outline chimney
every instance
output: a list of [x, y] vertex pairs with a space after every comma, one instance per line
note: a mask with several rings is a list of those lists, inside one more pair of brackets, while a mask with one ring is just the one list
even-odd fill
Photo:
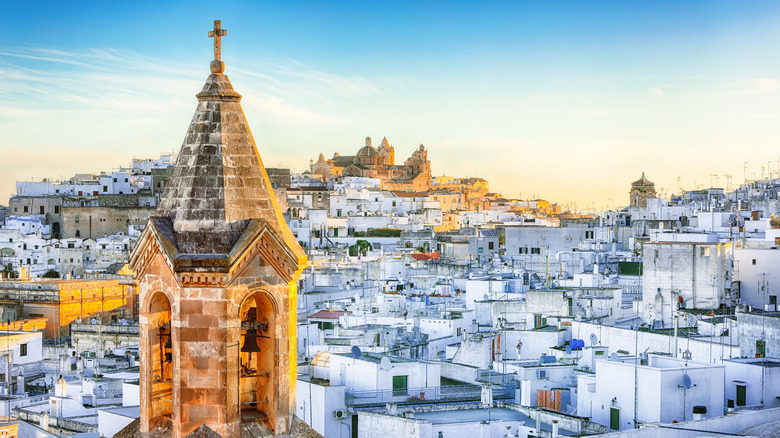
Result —
[[693, 419], [696, 420], [701, 420], [705, 418], [706, 418], [707, 411], [707, 407], [706, 406], [696, 405], [698, 406], [693, 406]]

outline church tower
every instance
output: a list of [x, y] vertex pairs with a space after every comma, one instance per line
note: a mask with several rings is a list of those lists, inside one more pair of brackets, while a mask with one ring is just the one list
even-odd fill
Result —
[[215, 59], [210, 64], [211, 73], [198, 97], [197, 108], [183, 142], [178, 158], [157, 210], [145, 228], [129, 260], [139, 289], [140, 323], [140, 388], [141, 408], [140, 431], [142, 436], [207, 436], [238, 437], [250, 430], [252, 436], [284, 436], [290, 432], [295, 406], [296, 358], [296, 282], [307, 259], [285, 222], [240, 104], [241, 97], [232, 87], [220, 57], [220, 38], [226, 34], [217, 20], [209, 36], [214, 38]]
[[656, 197], [655, 184], [646, 178], [643, 171], [641, 178], [631, 184], [631, 189], [629, 193], [630, 199], [630, 207], [643, 208], [647, 206], [647, 200]]

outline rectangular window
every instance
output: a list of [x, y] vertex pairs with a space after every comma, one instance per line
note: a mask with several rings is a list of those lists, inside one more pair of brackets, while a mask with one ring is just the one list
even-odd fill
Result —
[[54, 212], [55, 214], [59, 214], [60, 212], [60, 208], [59, 206], [55, 206], [54, 208]]
[[393, 396], [407, 396], [407, 384], [408, 376], [393, 376]]
[[710, 254], [710, 248], [708, 247], [701, 247], [700, 250], [700, 256], [703, 257], [708, 257]]
[[526, 247], [520, 247], [519, 250], [519, 254], [528, 254], [528, 248]]
[[20, 345], [20, 356], [27, 356], [27, 344], [25, 343], [21, 344]]
[[483, 253], [483, 248], [481, 247], [478, 248], [478, 253], [481, 254]]
[[531, 254], [540, 254], [540, 248], [536, 247], [535, 248], [531, 248]]
[[337, 217], [341, 217], [342, 215], [342, 210], [338, 209], [336, 212]]
[[659, 258], [659, 250], [657, 249], [655, 250], [654, 251], [654, 258], [657, 259]]
[[752, 265], [756, 265], [756, 259], [752, 259]]
[[585, 235], [586, 239], [593, 239], [594, 237], [594, 232], [591, 230], [589, 230], [585, 232]]
[[26, 213], [28, 213], [29, 209], [28, 210], [28, 206], [24, 206], [23, 208], [23, 212]]
[[39, 212], [41, 212], [38, 214], [45, 214], [45, 208], [44, 206], [40, 206], [39, 208]]
[[493, 250], [494, 248], [494, 242], [488, 242], [488, 248], [489, 250]]

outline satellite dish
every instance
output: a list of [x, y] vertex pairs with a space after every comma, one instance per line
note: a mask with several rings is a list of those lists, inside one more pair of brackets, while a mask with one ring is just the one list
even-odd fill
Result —
[[619, 355], [616, 353], [611, 353], [610, 358], [611, 361], [616, 362], [621, 362]]
[[571, 354], [572, 350], [572, 346], [571, 345], [567, 345], [566, 348], [566, 354]]
[[593, 347], [594, 346], [598, 344], [598, 339], [596, 335], [595, 334], [591, 334], [590, 336], [590, 340]]
[[484, 294], [483, 297], [484, 300], [487, 301], [490, 299], [488, 294]]
[[98, 324], [97, 323], [97, 320], [94, 318], [91, 319], [91, 324], [94, 325]]
[[123, 325], [127, 325], [127, 320], [123, 318], [120, 320], [120, 324]]
[[683, 383], [683, 385], [686, 389], [690, 389], [693, 385], [692, 381], [689, 375], [688, 374], [684, 374], [682, 379]]
[[360, 358], [362, 354], [360, 348], [357, 346], [353, 346], [351, 350], [351, 354], [354, 359], [356, 359]]
[[383, 357], [380, 362], [380, 369], [383, 370], [391, 370], [393, 367], [391, 362], [389, 358], [385, 357]]

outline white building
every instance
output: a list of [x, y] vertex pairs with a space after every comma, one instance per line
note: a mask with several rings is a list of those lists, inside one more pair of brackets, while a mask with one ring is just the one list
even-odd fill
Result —
[[612, 430], [634, 429], [636, 424], [682, 422], [694, 419], [694, 412], [706, 411], [706, 418], [723, 416], [725, 403], [724, 390], [725, 366], [706, 364], [650, 354], [646, 363], [638, 364], [635, 357], [617, 360], [599, 360], [595, 375], [579, 375], [577, 393], [577, 416], [590, 417], [592, 421], [607, 426]]
[[683, 235], [679, 233], [664, 233], [659, 241], [645, 243], [643, 247], [643, 319], [649, 323], [659, 323], [666, 327], [673, 325], [673, 314], [679, 309], [717, 309], [723, 304], [730, 304], [733, 298], [731, 294], [731, 276], [732, 272], [731, 243], [719, 243], [716, 236], [711, 234], [701, 234]]

